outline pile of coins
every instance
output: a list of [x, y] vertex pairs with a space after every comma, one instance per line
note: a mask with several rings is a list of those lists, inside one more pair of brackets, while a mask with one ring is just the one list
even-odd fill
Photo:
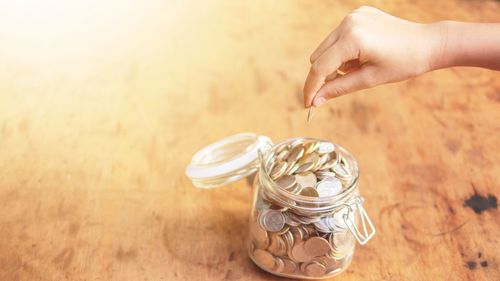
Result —
[[286, 143], [274, 148], [264, 164], [266, 172], [279, 191], [268, 186], [259, 188], [250, 225], [251, 237], [249, 247], [250, 256], [258, 266], [272, 273], [289, 277], [323, 278], [335, 275], [347, 267], [354, 251], [355, 241], [344, 220], [346, 215], [350, 220], [355, 221], [355, 209], [344, 207], [333, 199], [327, 205], [304, 203], [300, 198], [310, 201], [315, 199], [343, 197], [353, 181], [353, 176], [347, 160], [336, 150], [336, 146], [329, 142], [297, 140], [291, 143]]
[[268, 167], [269, 175], [276, 183], [279, 187], [292, 193], [312, 197], [323, 197], [336, 195], [349, 186], [353, 178], [350, 172], [349, 166], [346, 160], [335, 149], [335, 145], [328, 142], [323, 142], [311, 141], [305, 144], [301, 143], [288, 145], [284, 144], [276, 149]]

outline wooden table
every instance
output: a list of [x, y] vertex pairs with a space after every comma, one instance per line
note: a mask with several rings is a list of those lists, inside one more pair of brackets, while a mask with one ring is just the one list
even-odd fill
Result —
[[[47, 3], [12, 1], [0, 4], [0, 208], [0, 280], [287, 280], [264, 273], [251, 263], [244, 246], [251, 203], [251, 187], [245, 179], [220, 189], [202, 190], [195, 188], [183, 173], [194, 151], [222, 137], [241, 132], [253, 132], [271, 137], [275, 141], [298, 136], [325, 138], [341, 144], [356, 156], [361, 170], [361, 192], [378, 234], [364, 247], [359, 246], [349, 270], [334, 280], [500, 280], [500, 216], [496, 201], [500, 196], [500, 77], [498, 72], [460, 68], [437, 71], [406, 82], [379, 87], [337, 99], [316, 111], [312, 123], [306, 124], [306, 112], [301, 105], [301, 87], [308, 69], [308, 55], [345, 14], [360, 5], [362, 1], [235, 1], [123, 2], [81, 1], [80, 5], [53, 1]], [[429, 22], [447, 18], [468, 21], [499, 21], [500, 5], [499, 1], [379, 1], [374, 4], [393, 14], [416, 21]]]

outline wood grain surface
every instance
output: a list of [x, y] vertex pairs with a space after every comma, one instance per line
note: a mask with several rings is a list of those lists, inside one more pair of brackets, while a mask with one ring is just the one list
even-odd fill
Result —
[[240, 132], [253, 132], [271, 137], [275, 141], [301, 136], [324, 138], [343, 145], [357, 158], [361, 171], [361, 192], [368, 212], [377, 228], [377, 234], [365, 247], [358, 247], [351, 268], [334, 280], [500, 280], [500, 217], [497, 200], [500, 196], [500, 73], [486, 70], [459, 68], [437, 71], [406, 82], [378, 87], [337, 99], [316, 110], [311, 124], [306, 123], [306, 110], [302, 109], [301, 87], [309, 66], [308, 56], [345, 14], [363, 4], [373, 5], [402, 18], [423, 22], [449, 19], [490, 22], [500, 20], [500, 2], [463, 0], [426, 1], [167, 1], [0, 1], [0, 280], [285, 280], [260, 271], [248, 258], [244, 245], [251, 202], [251, 188], [247, 179], [213, 190], [197, 190], [183, 173], [194, 151], [220, 138]]

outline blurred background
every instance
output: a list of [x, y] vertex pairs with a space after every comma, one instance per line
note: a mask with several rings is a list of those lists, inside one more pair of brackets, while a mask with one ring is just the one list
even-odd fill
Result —
[[[232, 184], [233, 188], [204, 191], [196, 190], [184, 175], [184, 169], [197, 149], [224, 136], [247, 131], [269, 136], [276, 142], [290, 137], [305, 136], [329, 139], [344, 146], [357, 157], [362, 173], [362, 188], [375, 222], [384, 234], [356, 258], [352, 271], [341, 280], [361, 280], [366, 272], [372, 272], [378, 281], [396, 275], [397, 279], [424, 280], [422, 262], [414, 259], [417, 249], [406, 245], [399, 216], [388, 218], [378, 210], [407, 198], [426, 206], [439, 205], [438, 211], [447, 211], [447, 204], [421, 195], [438, 185], [450, 188], [446, 196], [459, 215], [440, 215], [420, 223], [419, 228], [431, 232], [442, 225], [446, 230], [462, 223], [466, 210], [460, 207], [462, 199], [472, 192], [469, 181], [475, 179], [476, 191], [498, 185], [498, 149], [500, 85], [498, 74], [486, 70], [462, 68], [438, 71], [406, 82], [378, 87], [338, 99], [315, 111], [312, 122], [306, 123], [306, 111], [302, 106], [302, 86], [309, 67], [309, 55], [348, 12], [362, 5], [372, 5], [396, 16], [419, 22], [431, 22], [444, 19], [491, 22], [500, 20], [500, 2], [463, 0], [431, 1], [114, 1], [12, 1], [0, 0], [0, 280], [209, 280], [235, 279], [272, 280], [271, 276], [258, 271], [246, 257], [243, 245], [251, 197], [246, 181]], [[448, 252], [457, 242], [423, 238], [411, 228], [407, 235], [416, 235], [418, 251], [431, 262], [442, 262], [442, 268], [427, 269], [435, 279], [446, 278], [446, 273], [454, 270], [463, 277], [484, 278], [498, 276], [498, 259], [489, 262], [497, 267], [492, 273], [464, 271], [464, 256], [457, 252]], [[484, 231], [499, 231], [492, 217], [490, 223], [477, 231], [474, 227], [465, 230], [473, 237]], [[487, 248], [498, 244], [498, 239], [490, 243], [465, 240], [460, 248], [468, 249], [478, 245]], [[451, 256], [448, 261], [440, 261], [430, 250], [437, 245], [445, 245], [440, 255]], [[379, 257], [377, 252], [397, 244], [392, 257]], [[421, 217], [423, 210], [406, 215], [405, 220]], [[464, 255], [476, 256], [476, 252], [463, 250]]]

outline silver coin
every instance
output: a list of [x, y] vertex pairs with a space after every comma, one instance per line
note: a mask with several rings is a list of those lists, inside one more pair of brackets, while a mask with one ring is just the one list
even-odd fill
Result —
[[329, 171], [316, 171], [315, 173], [318, 179], [321, 180], [325, 179], [326, 178], [335, 178], [336, 176], [337, 175], [333, 172]]
[[343, 165], [337, 164], [338, 165], [334, 165], [332, 169], [336, 174], [339, 177], [343, 178], [347, 178], [351, 176], [349, 172]]
[[334, 151], [335, 149], [335, 145], [333, 143], [327, 142], [320, 142], [318, 148], [318, 153], [323, 154], [330, 153]]
[[333, 196], [339, 194], [342, 190], [342, 183], [336, 178], [326, 178], [320, 182], [316, 185], [316, 189], [320, 197]]
[[277, 232], [281, 230], [284, 226], [285, 224], [285, 218], [282, 212], [274, 210], [266, 210], [264, 215], [263, 213], [262, 218], [262, 226], [268, 231], [273, 232]]

